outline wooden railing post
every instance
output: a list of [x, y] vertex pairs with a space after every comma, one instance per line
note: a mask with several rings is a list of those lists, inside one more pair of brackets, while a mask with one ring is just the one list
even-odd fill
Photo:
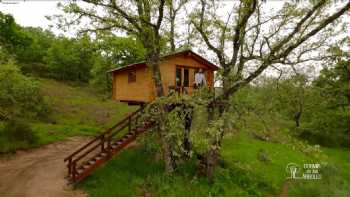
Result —
[[72, 173], [72, 158], [69, 158], [68, 163], [67, 167], [68, 165], [68, 175], [69, 177]]
[[73, 176], [72, 177], [74, 182], [76, 182], [76, 177], [77, 179], [76, 174], [77, 176], [76, 167], [76, 162], [73, 162], [72, 165], [72, 174]]
[[104, 150], [105, 138], [105, 136], [104, 133], [101, 137], [101, 152], [105, 151]]
[[110, 156], [111, 148], [111, 144], [112, 136], [111, 136], [107, 138], [107, 152], [109, 158]]
[[79, 165], [80, 167], [80, 163], [85, 163], [80, 161], [91, 153], [93, 153], [93, 151], [101, 149], [101, 152], [107, 153], [107, 157], [111, 157], [114, 150], [112, 147], [114, 140], [113, 136], [117, 136], [118, 133], [124, 131], [127, 126], [130, 134], [136, 128], [138, 123], [141, 119], [140, 119], [146, 106], [142, 104], [140, 108], [121, 120], [116, 124], [109, 129], [92, 140], [74, 152], [64, 159], [64, 162], [67, 162], [68, 171], [69, 177], [72, 182], [76, 182], [76, 181], [81, 179], [81, 175]]

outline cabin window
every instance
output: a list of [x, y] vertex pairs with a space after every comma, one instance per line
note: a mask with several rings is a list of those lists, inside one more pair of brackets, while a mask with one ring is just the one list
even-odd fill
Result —
[[182, 75], [181, 68], [176, 68], [176, 86], [181, 86], [182, 80]]
[[183, 86], [185, 87], [189, 87], [189, 69], [184, 69], [184, 75]]
[[132, 70], [134, 71], [129, 71], [128, 74], [128, 83], [131, 83], [136, 82], [136, 71]]

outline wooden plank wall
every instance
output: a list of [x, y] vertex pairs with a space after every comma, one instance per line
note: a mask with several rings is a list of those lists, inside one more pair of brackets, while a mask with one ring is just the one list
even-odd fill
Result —
[[[136, 82], [132, 83], [128, 83], [128, 71], [121, 71], [114, 73], [113, 82], [113, 98], [117, 100], [140, 101], [149, 102], [155, 99], [156, 95], [151, 70], [145, 67], [136, 69]], [[191, 69], [189, 74], [190, 76], [189, 83], [192, 87], [194, 83], [194, 73], [196, 69], [201, 68], [207, 71], [207, 81], [209, 86], [214, 87], [214, 75], [213, 70], [209, 70], [207, 66], [188, 56], [175, 56], [170, 58], [169, 58], [162, 61], [160, 67], [161, 75], [165, 94], [168, 94], [169, 90], [168, 89], [169, 86], [175, 86], [175, 74], [177, 65], [181, 66], [185, 66]], [[192, 91], [191, 87], [190, 94]]]
[[144, 67], [140, 67], [142, 68], [137, 68], [135, 69], [136, 73], [136, 82], [133, 82], [129, 83], [128, 80], [128, 76], [129, 70], [120, 71], [116, 73], [115, 74], [114, 79], [115, 96], [116, 100], [144, 101], [148, 102], [150, 97], [149, 82], [150, 80], [147, 69]]

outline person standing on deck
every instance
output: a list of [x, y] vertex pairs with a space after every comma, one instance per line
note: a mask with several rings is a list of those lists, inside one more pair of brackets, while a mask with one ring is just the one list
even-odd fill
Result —
[[204, 73], [202, 69], [199, 69], [199, 71], [195, 73], [195, 88], [199, 88], [205, 86], [206, 86], [206, 78]]

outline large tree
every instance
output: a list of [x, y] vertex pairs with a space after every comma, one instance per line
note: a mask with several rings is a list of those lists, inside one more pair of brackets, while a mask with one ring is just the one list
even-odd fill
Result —
[[[223, 16], [221, 9], [222, 2], [210, 0], [201, 0], [198, 5], [199, 9], [193, 10], [191, 22], [208, 48], [216, 57], [221, 67], [220, 73], [223, 81], [223, 95], [218, 98], [225, 105], [221, 105], [222, 119], [229, 108], [228, 100], [232, 96], [240, 89], [248, 84], [269, 68], [285, 69], [285, 65], [295, 66], [313, 60], [320, 60], [325, 57], [321, 54], [321, 49], [325, 49], [326, 45], [331, 42], [330, 37], [336, 38], [340, 31], [346, 32], [347, 28], [346, 24], [342, 26], [336, 24], [340, 21], [341, 16], [349, 14], [350, 2], [346, 2], [336, 8], [330, 5], [332, 2], [327, 0], [311, 1], [307, 4], [289, 3], [285, 2], [283, 8], [276, 12], [270, 11], [266, 12], [264, 5], [268, 4], [258, 0], [244, 0], [227, 5], [231, 7], [230, 11]], [[215, 166], [221, 141], [225, 131], [225, 128], [218, 130], [220, 137], [214, 139], [212, 147], [207, 154], [207, 174], [210, 180], [212, 180], [213, 169]]]
[[[72, 0], [62, 8], [66, 13], [72, 15], [72, 17], [64, 17], [65, 21], [69, 25], [88, 21], [87, 24], [78, 26], [80, 27], [85, 26], [80, 31], [107, 31], [115, 33], [117, 32], [135, 36], [142, 44], [145, 50], [145, 59], [152, 72], [154, 84], [157, 98], [163, 96], [164, 94], [159, 65], [163, 37], [161, 29], [164, 22], [164, 13], [166, 10], [166, 5], [174, 5], [172, 1], [166, 2], [166, 0], [96, 0], [83, 0], [79, 2]], [[166, 171], [171, 172], [173, 171], [173, 167], [170, 148], [165, 141], [165, 122], [164, 115], [166, 112], [165, 106], [160, 106], [161, 118], [159, 121], [159, 131]], [[173, 13], [173, 17], [175, 17], [177, 13]], [[173, 7], [169, 10], [174, 11]]]
[[161, 42], [162, 36], [160, 31], [163, 21], [163, 15], [165, 7], [165, 0], [155, 1], [144, 0], [134, 1], [130, 1], [126, 0], [122, 1], [110, 0], [83, 0], [78, 2], [73, 0], [63, 6], [63, 10], [68, 14], [72, 14], [72, 18], [65, 16], [65, 24], [72, 25], [88, 21], [88, 24], [80, 26], [79, 32], [84, 32], [88, 31], [95, 32], [107, 31], [124, 33], [133, 35], [140, 40], [146, 51], [145, 57], [147, 64], [151, 69], [153, 73], [153, 77], [156, 89], [156, 96], [163, 96], [164, 92], [160, 75], [159, 65], [161, 50]]

